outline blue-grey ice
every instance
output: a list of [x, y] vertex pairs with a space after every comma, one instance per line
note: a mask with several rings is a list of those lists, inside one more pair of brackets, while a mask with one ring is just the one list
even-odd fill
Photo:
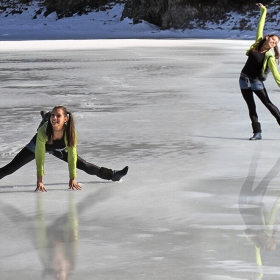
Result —
[[[129, 166], [129, 173], [119, 182], [107, 182], [79, 171], [77, 180], [84, 188], [80, 191], [68, 191], [68, 165], [51, 156], [47, 156], [44, 181], [48, 193], [34, 193], [36, 180], [35, 162], [30, 163], [12, 175], [0, 180], [1, 230], [0, 279], [56, 279], [65, 279], [66, 273], [72, 279], [193, 279], [197, 280], [275, 279], [279, 278], [280, 241], [277, 222], [280, 190], [280, 155], [280, 130], [276, 121], [257, 99], [257, 105], [263, 132], [263, 141], [249, 141], [252, 131], [247, 109], [239, 89], [238, 80], [240, 71], [246, 59], [245, 50], [252, 42], [229, 40], [182, 40], [106, 40], [5, 42], [1, 45], [0, 166], [7, 164], [34, 135], [40, 120], [40, 110], [49, 109], [58, 104], [64, 104], [75, 116], [78, 134], [78, 154], [87, 160], [101, 166], [117, 169]], [[280, 107], [279, 90], [271, 75], [265, 83], [271, 100]], [[256, 242], [264, 236], [269, 234], [272, 250], [265, 250]]]

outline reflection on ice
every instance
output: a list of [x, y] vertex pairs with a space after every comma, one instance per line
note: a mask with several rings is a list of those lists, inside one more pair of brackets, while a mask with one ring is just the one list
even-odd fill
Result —
[[[69, 195], [69, 208], [64, 215], [56, 217], [49, 224], [49, 217], [45, 214], [46, 210], [43, 204], [43, 196], [37, 194], [36, 208], [34, 212], [35, 213], [35, 217], [28, 216], [21, 212], [20, 207], [16, 207], [3, 203], [2, 206], [2, 213], [6, 214], [11, 219], [15, 226], [19, 224], [19, 222], [26, 225], [29, 224], [28, 231], [31, 230], [27, 235], [34, 241], [33, 235], [36, 241], [34, 245], [35, 246], [42, 264], [42, 279], [49, 275], [56, 279], [63, 280], [68, 279], [69, 274], [74, 272], [76, 264], [78, 245], [78, 218], [77, 207], [73, 195]], [[32, 221], [34, 225], [32, 227]]]
[[272, 179], [276, 177], [280, 170], [280, 157], [275, 164], [262, 180], [254, 186], [259, 157], [259, 153], [257, 153], [253, 156], [248, 175], [241, 189], [238, 201], [240, 213], [244, 221], [246, 228], [244, 232], [247, 238], [254, 248], [256, 264], [258, 268], [258, 279], [262, 278], [264, 273], [263, 264], [263, 256], [265, 251], [274, 251], [280, 245], [276, 243], [276, 234], [278, 230], [276, 224], [276, 216], [280, 206], [280, 193], [276, 198], [269, 212], [267, 211], [266, 206], [263, 202], [268, 187]]
[[43, 278], [49, 274], [60, 280], [68, 279], [69, 274], [74, 272], [76, 263], [78, 244], [78, 215], [73, 195], [69, 197], [69, 208], [68, 213], [54, 220], [51, 225], [46, 225], [46, 218], [44, 214], [44, 208], [41, 196], [38, 196], [37, 206], [36, 225], [37, 247], [38, 252], [43, 265]]

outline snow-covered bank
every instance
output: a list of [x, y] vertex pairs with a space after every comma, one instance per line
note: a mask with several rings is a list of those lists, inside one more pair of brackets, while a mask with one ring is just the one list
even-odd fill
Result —
[[[89, 15], [75, 16], [58, 20], [55, 13], [51, 14], [45, 18], [42, 14], [37, 16], [37, 19], [33, 19], [35, 12], [39, 7], [34, 6], [28, 7], [28, 9], [21, 14], [17, 14], [6, 16], [3, 13], [0, 17], [0, 41], [23, 40], [53, 40], [98, 39], [126, 39], [130, 38], [134, 39], [153, 38], [192, 38], [248, 39], [253, 39], [255, 35], [254, 31], [245, 31], [233, 30], [234, 19], [222, 27], [218, 25], [210, 24], [208, 30], [193, 29], [191, 30], [160, 30], [157, 26], [144, 22], [139, 24], [133, 25], [131, 20], [127, 18], [121, 21], [121, 17], [124, 5], [117, 5], [109, 10], [89, 13]], [[234, 17], [238, 20], [238, 15], [231, 15]]]

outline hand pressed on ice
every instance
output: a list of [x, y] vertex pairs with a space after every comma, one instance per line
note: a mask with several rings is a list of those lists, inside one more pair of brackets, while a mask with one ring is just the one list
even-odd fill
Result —
[[46, 188], [45, 188], [43, 183], [41, 182], [37, 182], [37, 188], [36, 186], [35, 192], [41, 192], [39, 191], [46, 192], [47, 192]]
[[262, 7], [264, 5], [261, 3], [257, 3], [255, 4], [259, 7]]
[[76, 181], [75, 179], [70, 179], [69, 182], [69, 189], [76, 190], [74, 189], [78, 190], [81, 190], [82, 188]]

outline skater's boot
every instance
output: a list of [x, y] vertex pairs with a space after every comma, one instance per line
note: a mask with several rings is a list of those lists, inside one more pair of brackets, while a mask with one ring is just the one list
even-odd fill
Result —
[[41, 111], [40, 112], [42, 119], [44, 119], [46, 114], [47, 114], [47, 111], [43, 110]]
[[126, 175], [128, 171], [128, 166], [127, 166], [121, 170], [113, 170], [113, 175], [111, 180], [114, 181], [119, 181], [122, 177]]
[[248, 139], [251, 140], [261, 140], [262, 138], [262, 136], [260, 132], [256, 133], [254, 133], [252, 137]]
[[42, 115], [42, 120], [44, 121], [48, 121], [51, 115], [51, 112], [49, 111], [40, 111], [41, 117]]
[[261, 130], [261, 126], [259, 122], [255, 122], [257, 123], [252, 123], [253, 132], [253, 136], [250, 138], [248, 139], [251, 140], [260, 140], [262, 139]]
[[51, 113], [51, 112], [44, 111], [40, 111], [40, 112], [42, 119], [38, 127], [38, 129], [47, 121], [49, 120]]

